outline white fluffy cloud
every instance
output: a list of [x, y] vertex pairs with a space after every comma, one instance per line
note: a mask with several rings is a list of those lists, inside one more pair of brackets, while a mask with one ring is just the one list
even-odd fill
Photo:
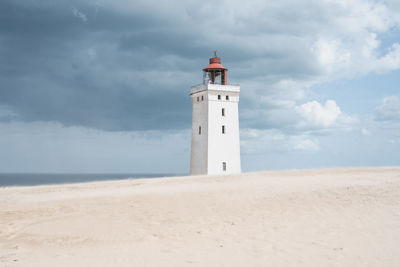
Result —
[[399, 69], [400, 67], [400, 44], [398, 43], [394, 43], [390, 48], [387, 54], [380, 58], [376, 60], [375, 65], [375, 72], [380, 73], [384, 73], [393, 70]]
[[[270, 112], [259, 111], [258, 114], [253, 113], [253, 116], [266, 116], [266, 122], [270, 125], [270, 129], [259, 129], [249, 128], [241, 130], [241, 143], [242, 151], [246, 154], [290, 153], [318, 153], [323, 149], [320, 144], [321, 134], [326, 137], [330, 133], [334, 132], [351, 130], [354, 126], [358, 126], [358, 119], [343, 112], [337, 104], [335, 100], [328, 100], [322, 103], [313, 100], [300, 105], [296, 105], [296, 101], [274, 106]], [[364, 135], [367, 130], [363, 130]]]
[[335, 124], [339, 116], [342, 112], [334, 100], [327, 100], [324, 105], [320, 104], [319, 102], [315, 101], [308, 102], [296, 108], [297, 112], [302, 116], [304, 120], [301, 124], [308, 123], [314, 126], [321, 127], [329, 127]]
[[392, 30], [394, 28], [399, 27], [398, 10], [392, 8], [393, 3], [388, 3], [358, 0], [351, 0], [349, 1], [323, 1], [323, 6], [331, 9], [327, 31], [320, 31], [315, 34], [317, 38], [311, 47], [311, 51], [315, 56], [322, 69], [325, 71], [326, 78], [351, 77], [357, 75], [364, 75], [371, 72], [382, 73], [394, 70], [399, 69], [400, 65], [399, 48], [399, 43], [393, 43], [387, 49], [382, 47], [382, 43], [378, 36]]
[[325, 40], [321, 39], [316, 41], [314, 45], [311, 47], [311, 51], [315, 54], [319, 62], [329, 74], [335, 71], [339, 68], [349, 64], [351, 60], [351, 52], [345, 49], [344, 48], [342, 42], [338, 40]]
[[355, 121], [355, 119], [348, 115], [344, 114], [334, 100], [327, 100], [324, 105], [316, 101], [312, 101], [308, 102], [296, 107], [296, 112], [301, 116], [301, 120], [299, 121], [297, 126], [300, 128], [312, 128], [316, 129], [321, 128], [330, 128], [344, 126], [348, 125]]
[[399, 121], [400, 123], [400, 98], [397, 96], [391, 96], [383, 99], [382, 104], [375, 109], [375, 115], [377, 120], [384, 121]]

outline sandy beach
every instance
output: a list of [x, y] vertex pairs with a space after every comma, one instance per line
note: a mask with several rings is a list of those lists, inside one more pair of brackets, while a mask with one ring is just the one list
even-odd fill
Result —
[[202, 176], [128, 180], [28, 187], [0, 187], [0, 266], [212, 266], [400, 266], [400, 167], [383, 167], [379, 168], [361, 168], [264, 172], [225, 176]]

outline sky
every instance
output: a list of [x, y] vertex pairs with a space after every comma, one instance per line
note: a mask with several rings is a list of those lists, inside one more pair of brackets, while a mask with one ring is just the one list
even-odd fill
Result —
[[380, 1], [350, 0], [265, 1], [121, 0], [106, 1], [96, 0], [65, 1], [43, 0], [1, 0], [0, 6], [0, 172], [137, 173], [163, 173], [188, 174], [190, 164], [191, 110], [190, 87], [202, 82], [202, 71], [215, 49], [228, 71], [228, 83], [241, 85], [239, 112], [242, 170], [248, 172], [261, 170], [400, 165], [400, 2], [396, 0]]

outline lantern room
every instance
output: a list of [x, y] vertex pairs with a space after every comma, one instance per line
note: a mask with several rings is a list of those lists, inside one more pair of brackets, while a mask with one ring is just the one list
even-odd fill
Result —
[[217, 58], [216, 52], [214, 52], [214, 57], [210, 58], [209, 61], [209, 65], [203, 69], [203, 84], [217, 84], [226, 85], [227, 83], [227, 73], [228, 69], [227, 69], [222, 65], [221, 64], [221, 60], [218, 56]]

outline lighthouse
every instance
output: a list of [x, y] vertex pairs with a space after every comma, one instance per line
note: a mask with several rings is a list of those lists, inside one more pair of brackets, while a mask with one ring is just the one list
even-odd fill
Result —
[[192, 115], [191, 157], [190, 164], [190, 175], [207, 175], [241, 173], [240, 147], [238, 105], [240, 90], [240, 85], [229, 85], [227, 79], [227, 73], [228, 69], [221, 64], [221, 60], [214, 51], [214, 57], [209, 59], [209, 65], [203, 69], [203, 83], [199, 85], [191, 87]]

